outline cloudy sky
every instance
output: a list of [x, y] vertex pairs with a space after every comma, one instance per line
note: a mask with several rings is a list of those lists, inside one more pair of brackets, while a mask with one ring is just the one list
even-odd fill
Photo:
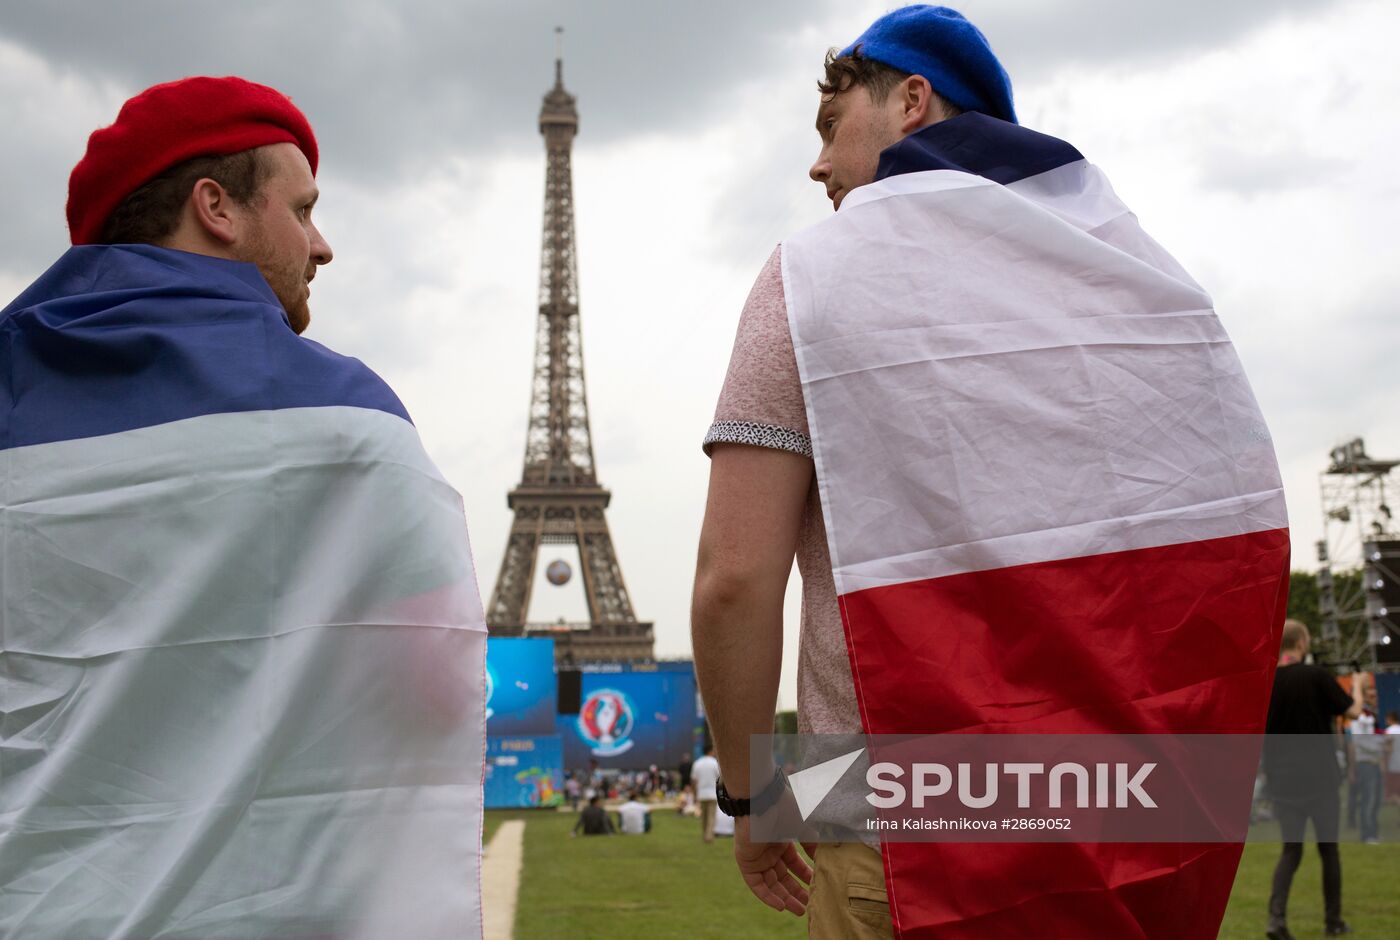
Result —
[[[599, 476], [615, 493], [609, 521], [638, 615], [656, 622], [658, 654], [688, 655], [687, 604], [708, 469], [698, 444], [711, 418], [741, 306], [755, 274], [778, 240], [829, 212], [822, 188], [805, 177], [818, 143], [812, 125], [822, 53], [851, 40], [889, 5], [854, 0], [483, 2], [356, 0], [326, 4], [0, 0], [0, 180], [0, 292], [7, 301], [66, 249], [65, 183], [91, 129], [110, 122], [124, 99], [150, 84], [190, 74], [238, 74], [282, 88], [309, 114], [322, 144], [320, 223], [337, 256], [317, 280], [310, 337], [367, 361], [400, 392], [438, 463], [465, 497], [484, 594], [492, 590], [509, 523], [504, 494], [521, 472], [536, 307], [543, 172], [537, 108], [553, 79], [554, 25], [565, 26], [565, 78], [582, 114], [574, 161], [584, 346]], [[1167, 5], [1100, 0], [968, 0], [961, 8], [985, 31], [1013, 78], [1023, 124], [1067, 139], [1107, 172], [1124, 200], [1214, 295], [1276, 438], [1294, 524], [1295, 567], [1313, 567], [1313, 542], [1322, 534], [1317, 477], [1335, 443], [1362, 434], [1373, 456], [1400, 457], [1400, 253], [1394, 227], [1400, 212], [1400, 70], [1390, 65], [1400, 8], [1390, 0], [1181, 0]], [[534, 616], [572, 616], [582, 605], [571, 587], [539, 590]], [[793, 705], [793, 620], [782, 700]]]

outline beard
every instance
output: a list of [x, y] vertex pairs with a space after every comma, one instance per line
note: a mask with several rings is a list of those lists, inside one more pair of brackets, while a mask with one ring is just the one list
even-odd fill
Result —
[[309, 326], [311, 317], [309, 309], [309, 299], [304, 295], [300, 295], [294, 298], [289, 298], [279, 295], [284, 311], [287, 315], [289, 324], [295, 333], [301, 335]]
[[310, 324], [309, 298], [307, 283], [314, 274], [315, 266], [308, 261], [285, 257], [285, 253], [279, 253], [263, 231], [258, 230], [251, 238], [240, 260], [255, 264], [277, 298], [295, 334], [302, 334]]

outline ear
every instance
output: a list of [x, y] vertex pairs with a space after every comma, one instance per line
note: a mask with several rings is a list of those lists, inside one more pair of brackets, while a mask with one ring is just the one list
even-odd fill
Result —
[[227, 245], [231, 244], [237, 239], [238, 219], [236, 215], [237, 207], [222, 185], [210, 178], [202, 178], [195, 183], [191, 193], [189, 209], [199, 229], [215, 241]]
[[943, 119], [942, 109], [936, 102], [932, 88], [927, 79], [920, 75], [911, 75], [900, 83], [891, 94], [897, 99], [901, 110], [900, 132], [906, 135]]

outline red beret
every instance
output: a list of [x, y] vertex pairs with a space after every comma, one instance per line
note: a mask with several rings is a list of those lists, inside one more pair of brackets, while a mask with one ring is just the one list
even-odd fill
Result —
[[305, 155], [314, 176], [318, 165], [318, 151], [314, 134], [305, 116], [285, 95], [271, 87], [232, 77], [192, 77], [151, 87], [125, 102], [114, 124], [91, 133], [86, 152], [70, 176], [67, 216], [73, 245], [94, 244], [111, 213], [135, 190], [171, 167], [195, 157], [225, 155], [276, 143], [294, 143]]

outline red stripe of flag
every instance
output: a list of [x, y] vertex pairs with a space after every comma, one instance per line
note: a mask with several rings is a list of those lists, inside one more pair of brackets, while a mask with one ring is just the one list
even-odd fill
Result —
[[[1262, 733], [1287, 599], [1288, 532], [1280, 530], [982, 571], [862, 590], [840, 599], [864, 730], [871, 734], [984, 732], [1047, 733]], [[885, 843], [885, 866], [896, 932], [904, 940], [993, 940], [1000, 937], [1119, 938], [1215, 937], [1242, 849], [1234, 844], [1013, 844]]]

